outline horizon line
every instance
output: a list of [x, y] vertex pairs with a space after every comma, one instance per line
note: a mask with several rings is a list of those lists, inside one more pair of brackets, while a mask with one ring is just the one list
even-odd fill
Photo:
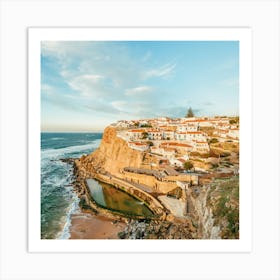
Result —
[[42, 133], [103, 133], [104, 131], [104, 130], [102, 131], [39, 131]]

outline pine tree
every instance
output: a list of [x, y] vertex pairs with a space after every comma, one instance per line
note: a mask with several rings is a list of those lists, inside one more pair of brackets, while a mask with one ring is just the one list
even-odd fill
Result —
[[190, 106], [187, 112], [186, 117], [187, 118], [194, 117], [194, 115], [193, 111], [191, 107]]

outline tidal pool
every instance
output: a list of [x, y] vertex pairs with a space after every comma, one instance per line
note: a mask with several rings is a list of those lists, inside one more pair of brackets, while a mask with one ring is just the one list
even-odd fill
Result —
[[105, 208], [132, 216], [142, 216], [149, 217], [154, 216], [152, 212], [144, 203], [140, 201], [128, 194], [108, 184], [92, 179], [87, 179], [86, 181], [90, 191], [92, 197], [97, 204]]

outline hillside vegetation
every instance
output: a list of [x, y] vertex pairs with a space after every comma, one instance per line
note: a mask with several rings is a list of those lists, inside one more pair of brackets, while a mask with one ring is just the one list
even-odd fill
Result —
[[229, 179], [216, 179], [210, 186], [210, 190], [208, 194], [207, 201], [207, 206], [212, 208], [213, 217], [215, 220], [215, 225], [219, 225], [221, 229], [221, 238], [226, 239], [239, 239], [239, 177], [237, 176]]

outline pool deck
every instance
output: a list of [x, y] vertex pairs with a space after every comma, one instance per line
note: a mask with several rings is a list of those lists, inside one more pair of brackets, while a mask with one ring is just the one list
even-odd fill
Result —
[[186, 218], [187, 217], [183, 214], [185, 209], [186, 204], [182, 201], [179, 200], [175, 198], [168, 197], [164, 195], [160, 196], [158, 198], [161, 202], [174, 216], [182, 218]]

